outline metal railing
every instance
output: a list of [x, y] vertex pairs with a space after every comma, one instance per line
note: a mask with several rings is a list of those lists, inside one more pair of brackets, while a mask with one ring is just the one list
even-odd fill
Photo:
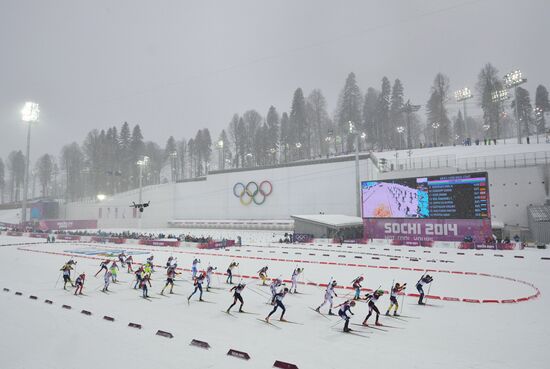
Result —
[[543, 151], [539, 152], [534, 152], [510, 154], [506, 154], [487, 156], [463, 158], [458, 159], [457, 166], [458, 170], [483, 169], [510, 168], [527, 167], [541, 165], [548, 165], [550, 161], [550, 151]]
[[490, 155], [461, 158], [456, 159], [456, 155], [431, 156], [421, 157], [387, 159], [377, 158], [373, 155], [373, 164], [377, 167], [380, 172], [403, 171], [424, 169], [452, 168], [458, 171], [503, 168], [515, 168], [542, 165], [548, 165], [550, 162], [550, 151], [535, 152], [508, 154]]

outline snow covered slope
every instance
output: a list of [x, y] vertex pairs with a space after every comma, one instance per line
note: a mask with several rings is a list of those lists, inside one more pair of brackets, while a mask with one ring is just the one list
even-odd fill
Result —
[[[76, 368], [83, 369], [120, 364], [133, 368], [183, 368], [271, 368], [275, 360], [293, 363], [300, 368], [332, 368], [378, 366], [397, 368], [545, 368], [547, 363], [545, 352], [547, 334], [550, 280], [546, 277], [550, 261], [540, 258], [550, 256], [548, 252], [530, 250], [506, 252], [454, 250], [399, 248], [371, 245], [284, 245], [255, 242], [251, 245], [222, 250], [201, 250], [197, 249], [63, 243], [0, 247], [0, 256], [4, 262], [0, 275], [0, 287], [10, 291], [0, 291], [0, 325], [3, 331], [0, 341], [1, 368]], [[322, 302], [324, 289], [317, 284], [326, 283], [332, 277], [345, 287], [358, 275], [365, 275], [364, 287], [388, 289], [394, 280], [408, 283], [407, 293], [414, 292], [414, 284], [426, 269], [435, 270], [430, 294], [435, 296], [485, 300], [515, 300], [541, 293], [537, 298], [515, 303], [476, 303], [430, 300], [428, 306], [417, 306], [415, 297], [405, 297], [400, 320], [381, 316], [382, 330], [353, 326], [362, 336], [342, 333], [339, 318], [323, 316], [311, 310]], [[135, 253], [134, 261], [142, 262], [153, 253], [156, 264], [163, 265], [169, 255], [177, 257], [182, 274], [176, 284], [175, 295], [159, 296], [165, 277], [163, 268], [159, 266], [153, 276], [150, 300], [145, 300], [131, 287], [133, 275], [120, 271], [120, 283], [112, 285], [109, 294], [99, 292], [103, 279], [92, 277], [104, 256], [117, 253], [122, 249]], [[189, 270], [193, 257], [200, 257], [202, 269], [211, 264], [223, 273], [233, 259], [241, 264], [236, 271], [247, 285], [243, 293], [245, 310], [254, 314], [223, 313], [233, 300], [223, 275], [214, 275], [212, 292], [204, 292], [205, 303], [198, 302], [195, 295], [188, 305], [186, 297], [192, 290]], [[269, 289], [253, 278], [259, 268], [269, 265], [269, 276], [288, 279], [297, 264], [305, 269], [298, 291], [302, 293], [285, 297], [286, 319], [300, 324], [283, 323], [273, 319], [274, 327], [261, 321], [270, 310]], [[77, 272], [86, 272], [85, 296], [78, 297], [62, 289], [59, 269], [70, 257], [77, 261]], [[364, 302], [354, 308], [353, 323], [361, 323], [368, 311]], [[225, 355], [230, 348], [250, 353], [251, 359], [246, 361]], [[38, 240], [0, 236], [0, 245], [29, 241], [34, 244]], [[206, 340], [213, 348], [205, 350], [188, 345], [192, 339]], [[339, 303], [350, 297], [351, 289], [337, 289]], [[377, 304], [383, 314], [389, 303], [385, 294]], [[172, 339], [156, 336], [157, 329], [174, 334]], [[128, 327], [129, 322], [142, 324], [142, 330]], [[115, 317], [114, 322], [102, 320], [104, 315]], [[91, 317], [80, 313], [83, 309], [92, 311]], [[62, 304], [70, 305], [72, 310], [62, 309]], [[53, 305], [44, 303], [44, 299], [53, 300]]]

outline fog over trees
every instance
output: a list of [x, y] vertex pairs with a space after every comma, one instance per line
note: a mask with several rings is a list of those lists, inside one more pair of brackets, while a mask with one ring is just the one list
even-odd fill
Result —
[[[284, 107], [269, 106], [265, 112], [254, 108], [228, 116], [227, 127], [213, 134], [205, 127], [192, 134], [181, 127], [182, 137], [168, 137], [164, 143], [149, 142], [139, 124], [126, 122], [106, 129], [93, 129], [79, 142], [68, 142], [57, 152], [41, 153], [31, 169], [31, 197], [52, 197], [69, 201], [95, 198], [97, 194], [112, 194], [138, 188], [140, 167], [136, 163], [147, 158], [142, 174], [143, 185], [159, 184], [165, 181], [181, 181], [207, 175], [209, 171], [277, 165], [300, 160], [325, 158], [354, 152], [357, 141], [359, 151], [378, 151], [407, 148], [407, 135], [411, 136], [412, 148], [462, 144], [465, 139], [494, 139], [511, 137], [518, 132], [514, 116], [516, 107], [522, 135], [545, 133], [545, 113], [550, 111], [550, 104], [547, 87], [539, 84], [534, 93], [535, 98], [532, 104], [529, 91], [521, 87], [517, 87], [517, 98], [494, 100], [493, 93], [504, 89], [500, 71], [488, 62], [480, 70], [474, 91], [475, 99], [469, 102], [480, 107], [483, 113], [479, 120], [463, 114], [461, 109], [456, 116], [449, 116], [448, 106], [453, 98], [450, 88], [450, 77], [441, 72], [435, 73], [424, 102], [416, 101], [411, 103], [424, 105], [425, 117], [413, 112], [408, 115], [409, 125], [404, 108], [408, 100], [406, 81], [383, 75], [378, 86], [359, 86], [354, 72], [345, 76], [334, 112], [328, 111], [328, 103], [322, 91], [316, 88], [306, 91], [299, 87], [289, 93], [289, 105]], [[0, 203], [21, 201], [25, 159], [22, 150], [16, 150], [0, 161]]]

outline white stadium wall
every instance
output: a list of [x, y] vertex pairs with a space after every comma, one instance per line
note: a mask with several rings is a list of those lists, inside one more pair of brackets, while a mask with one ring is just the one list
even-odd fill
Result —
[[[275, 220], [289, 219], [292, 214], [314, 214], [318, 213], [355, 215], [355, 164], [353, 160], [345, 161], [254, 170], [233, 171], [209, 174], [206, 179], [173, 184], [174, 183], [143, 187], [143, 201], [151, 201], [151, 205], [142, 214], [142, 227], [165, 227], [169, 220]], [[136, 227], [138, 223], [129, 205], [138, 199], [138, 190], [133, 190], [109, 198], [102, 202], [80, 202], [67, 204], [61, 214], [67, 219], [98, 219], [100, 228]], [[251, 180], [259, 184], [266, 179], [272, 184], [272, 192], [262, 205], [251, 204], [246, 206], [241, 204], [240, 199], [234, 195], [233, 188], [236, 183], [248, 184]], [[360, 161], [361, 177], [366, 178], [367, 159]]]
[[[333, 214], [355, 215], [355, 163], [351, 160], [345, 161], [264, 169], [231, 171], [210, 174], [203, 180], [143, 187], [143, 200], [152, 202], [142, 215], [142, 227], [166, 227], [169, 220], [289, 220], [291, 215], [324, 213]], [[542, 171], [540, 167], [530, 166], [521, 168], [489, 169], [492, 221], [498, 224], [527, 227], [526, 206], [543, 203], [545, 196]], [[100, 228], [137, 227], [138, 221], [129, 205], [138, 199], [138, 191], [134, 190], [111, 197], [102, 202], [81, 202], [67, 204], [59, 213], [67, 219], [98, 219]], [[235, 183], [261, 182], [265, 180], [272, 184], [273, 190], [262, 205], [251, 204], [244, 206], [233, 193]], [[369, 160], [360, 160], [361, 179], [381, 179], [457, 173], [451, 168], [414, 170], [379, 173]], [[484, 171], [472, 169], [471, 172]]]

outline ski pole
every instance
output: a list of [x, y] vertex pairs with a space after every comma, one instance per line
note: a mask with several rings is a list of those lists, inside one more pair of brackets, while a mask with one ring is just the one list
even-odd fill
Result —
[[330, 329], [331, 328], [333, 328], [342, 322], [344, 319], [340, 318], [335, 324], [331, 325]]
[[255, 293], [263, 298], [266, 297], [258, 292], [258, 291], [251, 287], [249, 287], [249, 290]]
[[404, 303], [404, 299], [405, 295], [404, 292], [402, 296], [402, 301], [400, 309], [400, 314], [402, 314], [403, 307]]
[[[391, 295], [393, 291], [395, 280], [396, 279], [392, 279], [392, 283], [391, 287], [389, 291], [390, 291], [390, 307], [392, 306], [391, 303], [392, 305], [391, 299]], [[395, 313], [397, 310], [394, 310]], [[389, 308], [387, 311], [389, 312]], [[395, 308], [397, 309], [397, 307]]]
[[60, 278], [62, 274], [62, 272], [60, 272], [58, 277], [54, 286], [54, 288], [56, 288]]
[[426, 302], [429, 298], [428, 296], [429, 296], [432, 283], [431, 281], [428, 287], [428, 292], [425, 297]]

